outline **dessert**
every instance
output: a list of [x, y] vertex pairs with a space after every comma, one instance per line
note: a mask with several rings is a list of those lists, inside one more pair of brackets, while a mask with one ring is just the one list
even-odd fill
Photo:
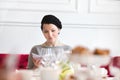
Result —
[[72, 54], [78, 54], [83, 55], [90, 54], [90, 50], [86, 47], [82, 46], [77, 46], [72, 49]]
[[100, 49], [96, 48], [94, 52], [94, 55], [109, 55], [110, 53], [109, 49]]

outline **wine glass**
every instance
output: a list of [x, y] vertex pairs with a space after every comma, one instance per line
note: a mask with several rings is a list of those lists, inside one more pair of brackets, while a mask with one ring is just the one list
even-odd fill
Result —
[[64, 54], [64, 52], [63, 48], [58, 47], [57, 46], [54, 50], [56, 57], [56, 61], [62, 61], [62, 60], [64, 56], [63, 52]]
[[52, 48], [42, 48], [41, 51], [40, 55], [42, 56], [42, 63], [44, 67], [52, 66], [54, 64], [55, 60], [55, 54]]

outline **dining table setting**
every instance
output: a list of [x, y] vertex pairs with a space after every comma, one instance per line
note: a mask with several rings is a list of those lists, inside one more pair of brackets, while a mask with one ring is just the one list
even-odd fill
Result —
[[[16, 65], [15, 61], [17, 60], [17, 56], [9, 56], [6, 61], [6, 66], [3, 66], [3, 68], [0, 68], [0, 80], [120, 80], [120, 65], [119, 60], [120, 62], [120, 56], [117, 60], [112, 58], [110, 57], [112, 56], [108, 56], [92, 55], [84, 55], [69, 53], [64, 54], [63, 50], [58, 50], [61, 51], [57, 55], [53, 53], [47, 52], [45, 56], [44, 54], [43, 66], [39, 66], [38, 68], [34, 69], [15, 69], [15, 65]], [[100, 66], [108, 65], [109, 63], [109, 70], [111, 71], [112, 77], [108, 75], [108, 70], [105, 68]], [[41, 58], [41, 56], [37, 57], [37, 55], [34, 55], [35, 58]], [[113, 61], [116, 62], [118, 61], [118, 63], [113, 63]], [[111, 61], [112, 59], [112, 63]], [[116, 65], [118, 66], [115, 66]]]
[[46, 65], [48, 66], [40, 66], [39, 68], [32, 70], [25, 69], [21, 69], [17, 70], [17, 69], [13, 72], [14, 74], [14, 76], [18, 76], [19, 80], [120, 80], [120, 76], [109, 77], [107, 74], [109, 72], [104, 68], [98, 67], [103, 64], [104, 64], [104, 65], [108, 63], [110, 59], [111, 58], [107, 56], [102, 57], [98, 56], [88, 56], [84, 55], [86, 56], [73, 55], [69, 55], [69, 61], [67, 62], [57, 62], [53, 64], [55, 65], [50, 66]]

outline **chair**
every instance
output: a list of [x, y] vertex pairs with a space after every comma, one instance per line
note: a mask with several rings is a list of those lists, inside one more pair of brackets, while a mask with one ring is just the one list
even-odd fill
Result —
[[[16, 68], [17, 69], [26, 69], [28, 61], [28, 58], [29, 54], [15, 54], [19, 57], [17, 57], [18, 59], [16, 63], [17, 63]], [[6, 64], [5, 61], [7, 58], [8, 57], [12, 54], [6, 53], [0, 53], [0, 68], [4, 68]], [[13, 56], [14, 56], [14, 55], [13, 54]]]

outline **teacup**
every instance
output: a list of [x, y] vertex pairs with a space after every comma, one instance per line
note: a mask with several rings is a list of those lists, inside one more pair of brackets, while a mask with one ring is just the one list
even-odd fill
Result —
[[41, 80], [59, 80], [59, 76], [61, 72], [62, 71], [58, 68], [56, 69], [49, 67], [44, 67], [46, 68], [41, 68], [40, 73]]
[[19, 73], [20, 76], [21, 74], [22, 80], [32, 80], [33, 75], [33, 71], [31, 70], [17, 70], [16, 73]]

